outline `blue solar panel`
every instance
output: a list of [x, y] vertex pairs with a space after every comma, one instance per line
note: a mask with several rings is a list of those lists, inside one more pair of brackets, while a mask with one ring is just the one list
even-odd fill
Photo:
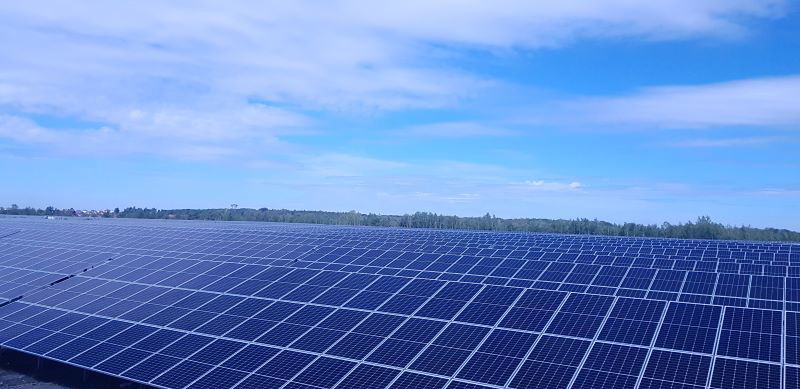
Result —
[[711, 357], [694, 354], [689, 354], [669, 351], [653, 350], [642, 376], [641, 386], [650, 388], [669, 387], [673, 386], [678, 387], [694, 388], [705, 387], [708, 378], [711, 361]]
[[501, 386], [506, 383], [522, 360], [518, 358], [514, 358], [485, 353], [481, 352], [477, 352], [469, 359], [457, 375], [458, 378]]
[[797, 388], [800, 349], [800, 245], [795, 244], [373, 228], [272, 224], [111, 220], [107, 221], [0, 219], [0, 229], [16, 232], [0, 238], [0, 342], [1, 346], [161, 388], [409, 388], [699, 388]]
[[723, 358], [717, 358], [711, 382], [711, 388], [779, 388], [781, 385], [781, 365], [761, 363], [756, 362]]

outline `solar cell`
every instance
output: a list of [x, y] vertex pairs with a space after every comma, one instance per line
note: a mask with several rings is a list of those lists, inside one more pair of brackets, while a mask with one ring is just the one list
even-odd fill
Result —
[[558, 387], [718, 388], [797, 387], [800, 334], [800, 244], [689, 240], [273, 224], [110, 220], [0, 219], [0, 231], [16, 231], [0, 238], [0, 346], [154, 386], [170, 388], [272, 387], [318, 389], [338, 387], [527, 388]]

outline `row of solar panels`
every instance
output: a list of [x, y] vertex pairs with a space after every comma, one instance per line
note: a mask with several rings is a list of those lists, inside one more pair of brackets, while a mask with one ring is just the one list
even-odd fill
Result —
[[[314, 260], [345, 263], [369, 260], [382, 260], [381, 266], [389, 265], [388, 259], [426, 262], [437, 261], [444, 262], [458, 258], [464, 263], [470, 261], [479, 266], [496, 266], [500, 260], [527, 260], [540, 259], [548, 261], [587, 263], [606, 265], [611, 264], [628, 266], [632, 260], [637, 267], [673, 268], [687, 270], [717, 271], [716, 267], [721, 266], [720, 271], [745, 274], [792, 275], [800, 274], [800, 266], [788, 266], [795, 262], [794, 255], [774, 255], [772, 260], [762, 259], [747, 259], [750, 255], [723, 257], [691, 257], [669, 256], [639, 253], [610, 254], [583, 252], [565, 253], [554, 251], [494, 250], [492, 256], [465, 255], [454, 253], [465, 250], [452, 250], [447, 254], [434, 252], [437, 250], [421, 251], [401, 251], [389, 248], [379, 249], [337, 247], [294, 244], [274, 245], [268, 249], [247, 247], [246, 243], [227, 243], [222, 247], [210, 247], [186, 241], [181, 247], [172, 246], [169, 250], [154, 247], [149, 240], [140, 238], [127, 244], [113, 245], [113, 242], [102, 242], [102, 237], [94, 236], [100, 241], [93, 244], [71, 245], [75, 248], [93, 250], [106, 250], [110, 249], [156, 255], [183, 253], [189, 252], [197, 254], [238, 256], [295, 258], [302, 255]], [[39, 242], [43, 245], [70, 247], [70, 245], [59, 242]], [[7, 242], [31, 242], [18, 235]], [[174, 251], [182, 248], [186, 251]]]
[[[361, 251], [348, 250], [343, 254], [330, 252], [325, 248], [301, 251], [258, 252], [249, 257], [242, 255], [193, 255], [189, 257], [210, 260], [247, 263], [263, 258], [295, 259], [302, 257], [307, 261], [345, 266], [365, 266], [426, 271], [461, 273], [530, 279], [520, 276], [529, 273], [536, 275], [542, 272], [578, 273], [595, 274], [601, 270], [611, 271], [615, 268], [624, 268], [629, 267], [681, 271], [698, 271], [758, 275], [789, 276], [795, 277], [800, 276], [800, 266], [782, 266], [753, 264], [706, 260], [702, 261], [676, 260], [646, 258], [591, 256], [586, 255], [577, 258], [553, 257], [545, 259], [540, 255], [523, 258], [500, 258], [371, 250]], [[72, 255], [81, 255], [84, 251], [72, 249], [26, 245], [18, 241], [12, 243], [0, 244], [0, 264], [13, 264], [15, 260], [21, 256], [32, 258], [39, 256], [56, 259]], [[160, 252], [153, 250], [117, 250], [153, 256], [188, 257], [174, 252]], [[93, 246], [94, 251], [100, 251], [108, 248]]]
[[[782, 313], [742, 308], [725, 308], [688, 304], [570, 294], [546, 301], [534, 308], [552, 315], [542, 321], [540, 332], [517, 330], [469, 321], [428, 320], [361, 310], [283, 303], [279, 301], [241, 299], [232, 306], [225, 296], [209, 300], [198, 309], [174, 313], [178, 306], [167, 306], [142, 320], [114, 319], [108, 314], [86, 314], [78, 309], [55, 309], [17, 302], [6, 308], [0, 322], [0, 340], [4, 345], [135, 380], [170, 387], [182, 387], [194, 381], [194, 387], [225, 387], [224, 383], [240, 383], [246, 388], [261, 382], [282, 383], [288, 380], [328, 388], [348, 377], [352, 387], [374, 387], [371, 378], [356, 374], [355, 365], [394, 377], [425, 377], [444, 386], [449, 377], [488, 385], [518, 387], [562, 387], [575, 377], [577, 387], [596, 387], [599, 382], [609, 382], [602, 387], [624, 387], [645, 379], [645, 388], [679, 384], [705, 386], [713, 364], [714, 379], [723, 382], [729, 378], [725, 366], [770, 371], [770, 376], [755, 375], [743, 382], [749, 387], [778, 387], [782, 362], [788, 364], [787, 371], [796, 372], [797, 356], [797, 314], [787, 314], [787, 350], [781, 348]], [[96, 302], [87, 294], [85, 304], [97, 306]], [[156, 301], [172, 301], [172, 295]]]
[[[442, 255], [420, 263], [447, 265], [452, 272], [341, 263], [313, 255], [248, 257], [209, 256], [189, 250], [173, 257], [131, 255], [147, 251], [148, 238], [141, 238], [141, 247], [106, 247], [93, 253], [49, 257], [48, 251], [10, 253], [0, 245], [3, 282], [17, 275], [18, 291], [63, 274], [54, 270], [80, 270], [77, 275], [50, 286], [40, 285], [0, 309], [0, 345], [143, 383], [172, 388], [271, 387], [298, 388], [365, 387], [498, 388], [572, 387], [713, 388], [798, 387], [798, 312], [791, 312], [795, 278], [717, 273], [636, 267], [634, 262], [605, 266], [559, 262], [553, 259], [520, 260], [518, 271], [531, 262], [537, 277], [512, 287], [511, 278], [467, 274], [477, 263], [464, 270]], [[303, 231], [305, 235], [350, 234], [352, 229], [317, 228]], [[258, 232], [268, 238], [271, 227], [280, 235], [287, 227], [256, 224]], [[733, 302], [748, 301], [751, 307], [722, 306], [711, 304], [723, 297]], [[15, 246], [41, 247], [42, 238], [35, 241], [16, 240]], [[702, 303], [679, 301], [687, 296], [707, 297]], [[770, 309], [753, 309], [755, 301], [770, 302]], [[380, 243], [381, 231], [366, 230]]]
[[[758, 275], [762, 274], [783, 276], [787, 275], [794, 276], [800, 275], [800, 266], [789, 266], [752, 263], [753, 261], [703, 258], [702, 260], [653, 258], [649, 256], [612, 256], [584, 254], [580, 255], [547, 255], [540, 252], [527, 254], [520, 257], [484, 257], [465, 255], [355, 249], [345, 249], [339, 250], [326, 247], [316, 248], [311, 247], [296, 250], [240, 251], [222, 255], [214, 254], [196, 253], [190, 257], [217, 260], [248, 262], [255, 258], [273, 258], [294, 259], [302, 257], [309, 261], [354, 265], [405, 268], [411, 266], [417, 270], [447, 271], [449, 267], [466, 267], [476, 273], [480, 270], [491, 273], [493, 268], [519, 269], [525, 267], [532, 269], [541, 269], [556, 261], [561, 266], [569, 267], [575, 264], [586, 266], [593, 265], [597, 266], [608, 265], [641, 267], [661, 269], [690, 270], [749, 274]], [[39, 252], [50, 252], [54, 254], [58, 251], [79, 250], [58, 248], [51, 244], [36, 246], [25, 245], [20, 240], [12, 243], [0, 244], [0, 248], [9, 255], [15, 255], [26, 249], [32, 256]], [[161, 251], [150, 249], [127, 249], [121, 248], [120, 251], [145, 255], [186, 257], [187, 252]], [[109, 247], [91, 246], [83, 246], [90, 250], [105, 250]]]
[[[739, 273], [784, 275], [787, 271], [791, 274], [800, 274], [800, 266], [786, 266], [791, 262], [785, 261], [750, 260], [741, 258], [689, 257], [673, 259], [665, 256], [637, 253], [624, 254], [615, 256], [593, 253], [566, 253], [535, 251], [511, 250], [501, 253], [505, 256], [482, 256], [425, 252], [401, 251], [389, 249], [345, 248], [338, 248], [330, 246], [288, 245], [266, 249], [227, 247], [208, 251], [201, 245], [185, 244], [185, 251], [160, 250], [153, 248], [149, 241], [140, 239], [132, 244], [114, 246], [107, 242], [103, 245], [89, 244], [79, 245], [81, 249], [100, 250], [109, 249], [159, 255], [191, 252], [197, 254], [238, 256], [295, 258], [302, 255], [314, 260], [345, 263], [357, 261], [369, 261], [382, 260], [381, 266], [390, 265], [386, 261], [391, 259], [426, 262], [436, 261], [443, 262], [460, 260], [463, 264], [471, 260], [470, 264], [496, 266], [504, 259], [508, 262], [515, 260], [533, 260], [540, 259], [550, 261], [583, 263], [629, 265], [632, 260], [634, 265], [640, 267], [674, 268], [690, 270], [716, 271], [715, 266], [722, 266], [721, 271]], [[10, 243], [31, 243], [17, 235], [5, 240]], [[70, 247], [60, 242], [37, 242], [44, 246]], [[12, 251], [14, 247], [10, 247], [5, 250]]]
[[41, 223], [33, 220], [0, 218], [0, 224], [11, 224], [8, 228], [22, 228], [26, 225], [33, 226], [37, 231], [26, 231], [30, 238], [40, 237], [53, 238], [49, 231], [63, 231], [67, 237], [101, 233], [106, 241], [131, 234], [156, 240], [160, 237], [170, 238], [191, 237], [203, 242], [227, 242], [260, 240], [266, 232], [271, 239], [287, 238], [296, 241], [306, 238], [318, 241], [310, 243], [319, 245], [318, 240], [325, 239], [337, 241], [336, 246], [347, 246], [341, 243], [372, 241], [378, 236], [383, 243], [404, 242], [408, 244], [420, 244], [412, 242], [433, 242], [438, 248], [456, 244], [463, 246], [503, 246], [506, 242], [510, 247], [523, 248], [539, 247], [552, 249], [560, 247], [573, 248], [584, 246], [593, 251], [611, 249], [618, 252], [633, 249], [667, 250], [688, 256], [699, 256], [705, 251], [773, 253], [800, 253], [798, 246], [790, 243], [689, 240], [648, 238], [644, 239], [637, 238], [538, 234], [496, 233], [435, 230], [412, 230], [377, 228], [372, 229], [306, 225], [272, 225], [268, 227], [260, 227], [256, 223], [238, 224], [239, 229], [221, 229], [219, 223], [203, 224], [208, 228], [179, 228], [155, 221], [147, 221], [150, 225], [157, 224], [159, 229], [140, 225], [142, 221], [105, 221], [85, 224], [77, 223], [52, 224], [43, 229]]
[[[325, 266], [321, 268], [327, 276], [345, 275], [351, 272], [389, 276], [405, 282], [414, 277], [440, 284], [447, 280], [473, 282], [633, 297], [644, 297], [669, 301], [683, 301], [734, 306], [749, 306], [762, 308], [783, 309], [782, 301], [787, 301], [787, 310], [797, 310], [800, 299], [800, 277], [765, 276], [614, 266], [607, 266], [539, 261], [517, 261], [521, 268], [490, 268], [495, 277], [475, 277], [475, 267], [461, 267], [462, 274], [453, 268], [460, 263], [446, 264], [445, 272], [423, 271], [406, 272], [390, 267], [359, 267]], [[266, 297], [282, 297], [279, 293], [294, 284], [306, 282], [319, 273], [319, 269], [295, 269], [279, 266], [286, 260], [272, 260], [273, 268], [263, 264], [248, 264], [200, 260], [122, 255], [111, 265], [99, 270], [93, 274], [108, 278], [170, 286], [187, 286], [198, 285], [205, 289], [238, 294], [253, 294]], [[43, 270], [63, 275], [74, 274], [110, 258], [110, 253], [86, 253], [64, 250], [26, 250], [20, 249], [0, 255], [0, 264], [7, 265], [0, 278], [13, 291]], [[290, 262], [294, 268], [305, 267], [320, 263], [306, 260], [301, 263]], [[13, 294], [0, 287], [0, 296]], [[513, 275], [510, 279], [498, 275]], [[435, 260], [428, 267], [438, 264]], [[25, 270], [36, 270], [32, 274]]]

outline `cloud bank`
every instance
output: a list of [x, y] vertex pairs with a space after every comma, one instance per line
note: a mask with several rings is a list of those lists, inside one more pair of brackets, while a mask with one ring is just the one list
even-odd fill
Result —
[[[66, 132], [99, 148], [134, 153], [147, 152], [157, 139], [178, 142], [175, 155], [194, 154], [202, 158], [238, 153], [236, 143], [259, 141], [261, 154], [281, 153], [278, 136], [301, 133], [314, 125], [314, 113], [378, 112], [451, 107], [494, 86], [494, 81], [451, 65], [464, 47], [479, 50], [526, 50], [567, 45], [579, 39], [614, 39], [624, 37], [648, 40], [671, 40], [703, 37], [733, 39], [746, 34], [749, 21], [780, 16], [785, 12], [786, 2], [773, 0], [714, 0], [642, 1], [629, 0], [536, 2], [506, 1], [500, 3], [449, 1], [374, 2], [346, 0], [320, 3], [307, 1], [269, 3], [247, 1], [213, 2], [158, 2], [48, 1], [4, 2], [0, 7], [0, 35], [11, 39], [0, 39], [0, 107], [6, 116], [0, 136], [19, 142], [41, 145], [59, 143]], [[682, 107], [665, 108], [661, 101], [676, 101], [675, 95], [696, 95], [695, 100], [709, 97], [703, 91], [681, 89], [648, 91], [636, 101], [612, 101], [591, 103], [609, 110], [603, 120], [656, 121], [670, 115]], [[32, 114], [101, 124], [70, 129], [53, 129], [28, 121]], [[441, 125], [429, 133], [441, 136], [483, 135], [489, 129]], [[639, 104], [642, 117], [623, 116], [616, 107]], [[729, 121], [756, 121], [763, 116], [740, 113]], [[753, 85], [722, 85], [717, 94]], [[707, 116], [682, 119], [690, 123], [708, 123]], [[792, 116], [785, 106], [770, 111]], [[156, 154], [169, 154], [169, 150], [156, 150]]]

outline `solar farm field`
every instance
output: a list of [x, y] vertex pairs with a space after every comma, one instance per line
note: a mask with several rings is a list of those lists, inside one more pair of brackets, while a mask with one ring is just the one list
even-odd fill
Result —
[[467, 389], [492, 388], [799, 388], [800, 379], [800, 244], [637, 238], [258, 223], [0, 218], [0, 347], [152, 387], [173, 388], [434, 388]]

